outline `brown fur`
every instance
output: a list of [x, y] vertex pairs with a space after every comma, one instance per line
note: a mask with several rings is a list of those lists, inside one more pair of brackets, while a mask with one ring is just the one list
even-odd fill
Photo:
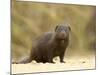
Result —
[[69, 37], [70, 27], [66, 25], [65, 26], [63, 25], [58, 25], [60, 26], [56, 26], [55, 31], [56, 32], [52, 32], [46, 33], [40, 37], [38, 39], [36, 43], [32, 48], [31, 53], [30, 51], [30, 56], [24, 59], [17, 63], [28, 63], [32, 61], [33, 60], [35, 60], [38, 64], [40, 62], [47, 63], [45, 62], [54, 63], [53, 60], [53, 59], [55, 56], [59, 56], [60, 60], [60, 62], [65, 62], [63, 61], [65, 52], [69, 42]]

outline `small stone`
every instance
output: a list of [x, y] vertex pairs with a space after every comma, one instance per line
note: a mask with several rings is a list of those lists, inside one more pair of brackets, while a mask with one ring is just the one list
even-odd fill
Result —
[[86, 63], [84, 60], [82, 63]]

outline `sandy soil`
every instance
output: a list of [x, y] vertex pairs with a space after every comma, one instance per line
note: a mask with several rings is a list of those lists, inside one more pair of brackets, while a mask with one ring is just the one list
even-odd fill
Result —
[[24, 64], [12, 64], [12, 74], [23, 73], [29, 73], [44, 72], [59, 71], [63, 71], [67, 70], [65, 71], [70, 70], [78, 70], [91, 69], [95, 69], [95, 56], [91, 55], [92, 56], [84, 56], [86, 57], [78, 56], [70, 57], [65, 59], [66, 63], [60, 63], [58, 58], [57, 58], [53, 61], [57, 62], [55, 64], [45, 63], [46, 64], [41, 63], [37, 63], [34, 61], [30, 62], [32, 63]]

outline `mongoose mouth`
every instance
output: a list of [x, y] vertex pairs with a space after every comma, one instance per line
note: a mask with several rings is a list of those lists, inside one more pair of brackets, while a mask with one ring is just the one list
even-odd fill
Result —
[[64, 43], [66, 39], [62, 39], [64, 38], [60, 39], [62, 38], [56, 40], [58, 41], [58, 42], [63, 44]]

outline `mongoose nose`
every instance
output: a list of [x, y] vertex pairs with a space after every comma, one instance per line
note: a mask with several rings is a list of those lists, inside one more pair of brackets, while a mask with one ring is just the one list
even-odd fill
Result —
[[63, 31], [60, 33], [61, 37], [66, 37], [66, 35], [65, 31]]

